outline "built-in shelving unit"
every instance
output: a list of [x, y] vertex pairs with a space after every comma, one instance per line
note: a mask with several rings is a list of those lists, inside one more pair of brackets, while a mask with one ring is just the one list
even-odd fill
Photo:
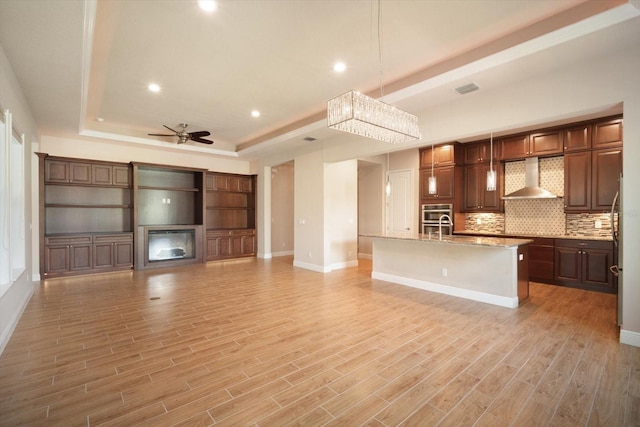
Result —
[[[133, 163], [135, 219], [134, 226], [137, 232], [135, 256], [135, 269], [141, 269], [203, 262], [202, 249], [203, 245], [202, 228], [204, 219], [203, 202], [204, 193], [203, 184], [205, 170], [143, 163]], [[155, 260], [149, 245], [149, 233], [158, 233], [166, 231], [164, 240], [167, 247], [159, 250], [172, 252], [175, 256]], [[185, 243], [184, 236], [188, 236], [189, 241]]]
[[256, 252], [255, 208], [255, 176], [211, 172], [201, 169], [133, 162], [128, 164], [50, 156], [45, 153], [37, 153], [39, 158], [40, 242], [41, 276], [45, 278], [100, 272], [173, 266], [240, 257], [254, 256]]
[[256, 252], [255, 213], [255, 176], [215, 173], [210, 172], [205, 175], [206, 239], [206, 259], [210, 260], [254, 256]]
[[53, 157], [43, 153], [37, 153], [39, 159], [40, 181], [40, 232], [41, 276], [50, 277], [116, 270], [131, 269], [133, 265], [133, 214], [131, 165], [127, 164], [80, 160], [71, 158]]

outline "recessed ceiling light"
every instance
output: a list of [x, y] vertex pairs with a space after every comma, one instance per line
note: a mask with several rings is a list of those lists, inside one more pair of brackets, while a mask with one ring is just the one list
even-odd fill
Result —
[[204, 11], [210, 13], [211, 13], [217, 10], [217, 5], [216, 1], [212, 0], [198, 0], [197, 3], [200, 8]]
[[255, 118], [260, 117], [261, 114], [260, 111], [256, 110], [254, 110], [251, 112], [251, 116]]
[[346, 64], [342, 62], [336, 62], [333, 67], [333, 70], [338, 73], [341, 73], [345, 71], [346, 69]]
[[161, 89], [159, 85], [155, 83], [150, 83], [148, 86], [148, 90], [155, 93], [160, 92]]

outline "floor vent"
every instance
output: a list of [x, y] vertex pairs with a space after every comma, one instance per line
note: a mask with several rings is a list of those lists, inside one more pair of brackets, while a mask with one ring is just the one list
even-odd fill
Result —
[[312, 142], [317, 140], [317, 138], [311, 137], [305, 137], [303, 140], [305, 141]]

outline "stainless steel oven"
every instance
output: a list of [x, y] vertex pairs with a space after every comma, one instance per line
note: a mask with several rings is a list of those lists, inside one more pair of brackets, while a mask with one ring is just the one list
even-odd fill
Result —
[[451, 235], [453, 231], [453, 219], [452, 204], [423, 204], [421, 210], [421, 230], [423, 234], [430, 234], [428, 233], [437, 234], [439, 231], [439, 222], [442, 215], [447, 215], [448, 217], [443, 217], [441, 224], [442, 224], [442, 235]]

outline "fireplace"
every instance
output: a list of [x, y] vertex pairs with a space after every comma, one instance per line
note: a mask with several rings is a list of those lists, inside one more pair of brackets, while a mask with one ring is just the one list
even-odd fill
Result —
[[140, 226], [138, 232], [138, 252], [137, 268], [152, 268], [157, 267], [172, 266], [202, 262], [203, 258], [202, 253], [202, 225], [172, 225], [170, 226]]

